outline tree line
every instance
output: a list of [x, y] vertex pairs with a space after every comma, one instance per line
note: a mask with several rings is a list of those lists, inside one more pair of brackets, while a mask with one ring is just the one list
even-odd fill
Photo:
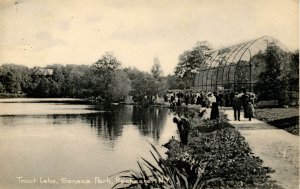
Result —
[[5, 64], [0, 67], [0, 93], [24, 94], [28, 97], [39, 97], [43, 98], [50, 97], [63, 97], [86, 98], [96, 98], [105, 101], [111, 101], [116, 102], [123, 101], [126, 96], [131, 95], [135, 101], [142, 101], [146, 97], [150, 102], [155, 100], [155, 96], [164, 92], [167, 88], [167, 77], [163, 77], [161, 68], [158, 59], [155, 61], [150, 73], [140, 71], [133, 67], [121, 68], [121, 63], [111, 52], [107, 52], [97, 61], [90, 65], [65, 65], [56, 64], [48, 65], [44, 68], [35, 67], [33, 68], [29, 68], [23, 65], [9, 64]]
[[[37, 67], [31, 68], [22, 65], [10, 64], [5, 64], [0, 67], [0, 93], [23, 94], [29, 97], [64, 97], [87, 98], [96, 98], [105, 101], [121, 102], [128, 95], [132, 96], [135, 101], [145, 101], [145, 99], [152, 104], [156, 96], [163, 94], [166, 90], [179, 89], [192, 89], [195, 76], [200, 70], [201, 66], [210, 55], [212, 51], [211, 45], [205, 41], [195, 43], [197, 44], [189, 50], [184, 51], [178, 58], [178, 63], [175, 69], [174, 75], [163, 76], [163, 75], [158, 57], [154, 58], [154, 63], [149, 73], [141, 71], [133, 67], [122, 68], [121, 63], [111, 52], [107, 52], [97, 61], [90, 65], [65, 65], [55, 64], [49, 65], [42, 69]], [[282, 76], [284, 72], [291, 73], [287, 70], [281, 71], [279, 62], [273, 61], [272, 56], [278, 54], [278, 49], [271, 45], [267, 50], [268, 53], [256, 55], [253, 59], [259, 59], [258, 62], [266, 62], [266, 66], [267, 70], [261, 74], [258, 84], [255, 88], [263, 94], [282, 94], [282, 90], [288, 90], [280, 85], [273, 87], [271, 91], [266, 89], [265, 86], [270, 86], [270, 83], [283, 83], [290, 80]], [[295, 62], [299, 63], [299, 50], [294, 53], [290, 53]], [[278, 81], [278, 77], [281, 82], [273, 82], [274, 79]], [[47, 73], [47, 69], [51, 71], [51, 73]], [[271, 79], [266, 80], [266, 77]]]
[[[150, 103], [155, 100], [155, 96], [160, 95], [168, 89], [188, 89], [192, 87], [194, 72], [198, 65], [205, 57], [210, 48], [206, 42], [198, 42], [192, 50], [185, 51], [179, 58], [179, 62], [173, 75], [163, 76], [159, 60], [156, 56], [154, 59], [154, 63], [151, 69], [150, 73], [146, 72], [140, 71], [134, 67], [121, 68], [121, 63], [111, 52], [107, 52], [97, 61], [90, 65], [75, 65], [71, 64], [67, 65], [56, 64], [48, 65], [43, 68], [36, 67], [30, 68], [23, 65], [9, 64], [3, 64], [0, 68], [0, 93], [17, 94], [22, 94], [28, 97], [34, 97], [47, 98], [51, 97], [98, 98], [98, 99], [118, 102], [123, 100], [128, 95], [132, 96], [135, 101], [145, 101], [145, 96]], [[42, 73], [50, 69], [52, 73]]]

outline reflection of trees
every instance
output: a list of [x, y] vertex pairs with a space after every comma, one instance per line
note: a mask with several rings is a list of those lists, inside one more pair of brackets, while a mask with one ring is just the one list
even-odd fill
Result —
[[155, 140], [159, 140], [162, 129], [166, 119], [167, 111], [166, 109], [160, 107], [156, 107], [142, 108], [134, 105], [132, 115], [132, 120], [133, 124], [137, 125], [141, 134], [144, 135], [153, 137]]
[[87, 119], [92, 127], [96, 127], [98, 130], [98, 135], [102, 138], [112, 140], [116, 140], [122, 133], [123, 125], [125, 125], [129, 123], [131, 118], [132, 112], [132, 107], [130, 106], [117, 106], [115, 107], [110, 107], [110, 111], [108, 111], [96, 114], [91, 114], [87, 116]]
[[167, 109], [159, 107], [155, 107], [143, 108], [136, 106], [112, 106], [108, 108], [100, 107], [99, 109], [106, 110], [98, 113], [75, 115], [49, 115], [52, 120], [53, 118], [53, 124], [59, 124], [63, 123], [74, 124], [78, 123], [79, 120], [84, 123], [88, 123], [91, 127], [97, 129], [97, 135], [103, 139], [112, 141], [117, 140], [118, 137], [122, 135], [123, 130], [123, 126], [130, 123], [136, 125], [142, 135], [153, 137], [155, 140], [159, 140], [162, 129], [166, 120], [167, 114]]

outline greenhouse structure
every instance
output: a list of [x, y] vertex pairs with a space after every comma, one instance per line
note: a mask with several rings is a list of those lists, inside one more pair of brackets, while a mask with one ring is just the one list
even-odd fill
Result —
[[259, 76], [266, 68], [266, 60], [264, 56], [271, 47], [275, 47], [274, 56], [280, 65], [281, 69], [288, 73], [293, 79], [289, 82], [290, 94], [297, 98], [298, 92], [298, 68], [297, 63], [290, 52], [277, 40], [268, 36], [263, 36], [263, 37], [217, 50], [213, 52], [202, 62], [198, 72], [195, 77], [194, 84], [194, 89], [204, 91], [243, 91], [241, 90], [253, 91], [255, 85], [259, 80]]

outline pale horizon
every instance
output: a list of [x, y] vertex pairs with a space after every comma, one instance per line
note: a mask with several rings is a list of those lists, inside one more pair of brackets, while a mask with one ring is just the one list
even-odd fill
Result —
[[90, 65], [96, 62], [105, 52], [112, 51], [117, 58], [121, 62], [123, 67], [135, 67], [140, 70], [149, 72], [154, 63], [153, 58], [158, 56], [164, 75], [172, 74], [178, 62], [178, 56], [186, 50], [190, 49], [199, 41], [207, 41], [216, 49], [261, 37], [267, 35], [277, 39], [291, 51], [299, 50], [299, 5], [297, 0], [257, 0], [253, 1], [239, 0], [198, 0], [184, 1], [156, 0], [148, 1], [144, 0], [112, 1], [97, 0], [77, 1], [65, 0], [61, 1], [55, 0], [36, 1], [32, 0], [0, 0], [0, 36], [0, 64], [11, 63], [25, 65], [29, 67], [38, 66], [43, 67], [50, 64], [81, 64]]

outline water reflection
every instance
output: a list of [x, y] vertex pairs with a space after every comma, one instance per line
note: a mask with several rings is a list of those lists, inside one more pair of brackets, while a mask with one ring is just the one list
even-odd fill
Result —
[[[85, 178], [92, 179], [96, 176], [103, 178], [123, 170], [138, 168], [136, 162], [139, 157], [143, 157], [151, 161], [152, 158], [149, 152], [150, 147], [147, 141], [153, 143], [163, 154], [164, 150], [161, 145], [167, 142], [172, 136], [176, 135], [176, 127], [172, 122], [172, 116], [168, 110], [160, 107], [152, 107], [145, 109], [135, 106], [120, 105], [118, 106], [94, 106], [81, 104], [55, 102], [47, 103], [30, 102], [22, 103], [0, 103], [0, 185], [4, 188], [20, 188], [20, 186], [16, 181], [17, 176], [56, 178], [66, 177], [71, 179], [78, 178]], [[80, 185], [60, 185], [59, 188], [110, 188], [110, 185], [90, 185], [86, 186]], [[38, 189], [45, 188], [54, 188], [50, 185], [40, 185], [22, 185], [22, 188]]]
[[132, 120], [133, 124], [138, 125], [138, 126], [140, 133], [146, 136], [149, 136], [153, 138], [157, 141], [160, 139], [160, 135], [163, 128], [163, 126], [166, 121], [166, 117], [167, 113], [166, 109], [159, 107], [150, 107], [146, 109], [142, 109], [139, 107], [135, 106], [134, 108], [133, 106]]
[[141, 135], [146, 136], [153, 138], [157, 142], [160, 138], [160, 134], [166, 121], [167, 109], [159, 107], [150, 107], [145, 109], [138, 106], [131, 106], [121, 105], [119, 106], [111, 106], [109, 112], [106, 107], [104, 111], [100, 113], [96, 113], [76, 115], [71, 114], [65, 115], [49, 115], [48, 118], [53, 121], [53, 125], [58, 125], [64, 123], [70, 124], [79, 120], [80, 118], [81, 122], [88, 123], [92, 128], [97, 130], [97, 135], [103, 139], [111, 140], [113, 141], [122, 135], [123, 127], [127, 125], [132, 124], [136, 127]]
[[0, 102], [0, 106], [5, 105], [5, 109], [0, 110], [0, 125], [8, 126], [25, 125], [52, 125], [58, 127], [64, 125], [74, 126], [75, 125], [90, 125], [92, 129], [97, 131], [97, 136], [105, 140], [115, 141], [122, 135], [124, 126], [129, 125], [134, 125], [142, 136], [151, 137], [156, 143], [160, 138], [160, 136], [166, 121], [168, 110], [161, 107], [155, 107], [143, 108], [138, 106], [128, 105], [106, 106], [95, 106], [79, 104], [74, 104], [74, 100], [67, 104], [67, 101], [56, 103], [52, 102], [48, 104], [43, 101], [34, 101], [31, 105], [31, 102], [23, 102], [19, 105], [19, 101], [11, 103], [7, 102], [4, 103]]
[[95, 114], [90, 114], [84, 118], [86, 122], [90, 123], [90, 126], [97, 129], [97, 135], [102, 138], [110, 140], [116, 140], [122, 134], [123, 126], [131, 123], [132, 115], [132, 106], [112, 106], [111, 108], [110, 106], [110, 111], [107, 111], [103, 113]]

